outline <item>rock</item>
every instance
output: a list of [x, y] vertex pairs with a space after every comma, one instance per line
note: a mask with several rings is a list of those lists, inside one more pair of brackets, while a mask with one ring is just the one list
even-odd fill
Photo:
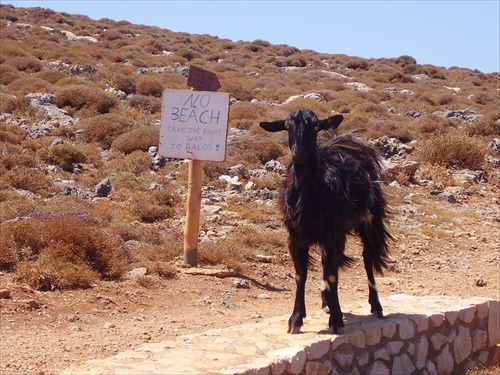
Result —
[[399, 139], [385, 136], [382, 136], [374, 141], [373, 145], [387, 158], [391, 157], [395, 155], [402, 156], [408, 155], [414, 151], [414, 147], [410, 145], [403, 143]]
[[454, 367], [454, 363], [453, 358], [450, 352], [448, 344], [447, 343], [441, 352], [436, 358], [437, 372], [440, 374], [451, 374], [451, 371], [452, 373]]
[[383, 90], [392, 94], [396, 94], [398, 93], [398, 89], [395, 87], [390, 87]]
[[243, 164], [239, 164], [229, 168], [229, 173], [230, 177], [237, 177], [237, 181], [239, 179], [248, 179], [250, 176], [248, 171], [244, 165]]
[[17, 300], [16, 302], [23, 304], [28, 308], [32, 310], [38, 309], [41, 307], [38, 301], [37, 301], [33, 299], [28, 299], [26, 300]]
[[417, 161], [406, 160], [399, 162], [395, 162], [391, 160], [385, 160], [384, 165], [385, 163], [385, 170], [390, 180], [394, 180], [399, 179], [403, 176], [409, 180], [413, 179], [420, 165]]
[[488, 143], [487, 148], [497, 153], [500, 153], [500, 138], [495, 138], [490, 142]]
[[353, 89], [353, 90], [363, 92], [368, 92], [372, 90], [372, 88], [371, 88], [366, 85], [362, 83], [354, 82], [350, 82], [345, 84]]
[[438, 116], [448, 118], [456, 118], [468, 123], [473, 122], [477, 122], [481, 119], [481, 115], [477, 115], [475, 111], [469, 108], [467, 108], [463, 110], [453, 110], [439, 111], [435, 111], [431, 114]]
[[389, 375], [390, 373], [389, 369], [387, 367], [382, 361], [375, 361], [373, 365], [370, 368], [367, 373], [367, 375]]
[[139, 267], [133, 269], [126, 274], [126, 277], [129, 279], [135, 279], [139, 277], [146, 276], [147, 274], [147, 268], [145, 267]]
[[57, 138], [53, 140], [51, 144], [51, 146], [60, 145], [60, 144], [64, 144], [64, 139], [60, 138]]
[[409, 374], [413, 373], [416, 369], [412, 362], [411, 361], [410, 357], [406, 354], [402, 354], [402, 355], [394, 358], [392, 368], [392, 373], [395, 374]]
[[111, 182], [109, 178], [106, 178], [96, 185], [95, 190], [96, 193], [98, 197], [107, 197], [112, 190], [112, 186]]
[[266, 171], [278, 173], [278, 174], [283, 175], [287, 172], [287, 168], [284, 165], [277, 161], [273, 159], [265, 163], [264, 167], [266, 170]]

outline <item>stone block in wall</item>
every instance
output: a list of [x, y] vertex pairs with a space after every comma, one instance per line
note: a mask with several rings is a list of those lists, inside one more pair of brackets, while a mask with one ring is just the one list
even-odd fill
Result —
[[488, 324], [488, 329], [489, 345], [493, 346], [500, 343], [500, 301], [496, 300], [496, 301], [489, 301]]
[[459, 364], [463, 361], [470, 356], [472, 348], [472, 341], [469, 328], [460, 325], [457, 329], [457, 334], [455, 339], [453, 342], [453, 349], [456, 363]]

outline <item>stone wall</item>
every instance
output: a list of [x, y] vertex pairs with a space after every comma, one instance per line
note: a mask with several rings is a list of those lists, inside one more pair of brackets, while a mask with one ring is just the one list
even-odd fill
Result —
[[174, 341], [145, 344], [135, 350], [121, 353], [106, 359], [89, 361], [77, 367], [66, 370], [64, 374], [250, 374], [274, 375], [295, 374], [319, 375], [338, 374], [366, 374], [373, 375], [396, 374], [461, 374], [477, 366], [500, 365], [500, 301], [481, 298], [463, 299], [448, 297], [415, 297], [404, 295], [394, 295], [382, 301], [386, 315], [386, 319], [378, 319], [366, 314], [367, 306], [361, 305], [344, 307], [346, 326], [340, 335], [330, 335], [325, 326], [328, 320], [324, 313], [316, 311], [305, 320], [301, 335], [285, 334], [288, 316], [266, 319], [258, 323], [212, 330], [180, 337]]
[[[492, 301], [470, 306], [456, 306], [447, 311], [428, 314], [393, 314], [387, 319], [376, 322], [352, 324], [343, 335], [333, 337], [328, 352], [320, 358], [305, 360], [303, 370], [296, 360], [296, 369], [290, 365], [286, 370], [291, 373], [322, 374], [370, 374], [374, 375], [393, 374], [458, 374], [481, 365], [486, 367], [499, 359], [500, 349], [497, 345], [500, 341], [500, 328], [499, 301]], [[412, 298], [397, 296], [401, 303], [412, 303]], [[274, 370], [273, 375], [281, 372]]]

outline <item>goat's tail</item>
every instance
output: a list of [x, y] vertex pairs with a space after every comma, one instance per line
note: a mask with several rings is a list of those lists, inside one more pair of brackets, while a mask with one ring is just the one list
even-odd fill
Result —
[[358, 231], [363, 241], [364, 246], [363, 257], [371, 263], [374, 270], [379, 274], [383, 274], [383, 268], [387, 268], [387, 262], [389, 259], [389, 246], [388, 242], [393, 239], [386, 226], [386, 221], [388, 214], [387, 204], [381, 190], [377, 190], [377, 196], [373, 205], [369, 210], [371, 214], [371, 219], [362, 222], [358, 228]]

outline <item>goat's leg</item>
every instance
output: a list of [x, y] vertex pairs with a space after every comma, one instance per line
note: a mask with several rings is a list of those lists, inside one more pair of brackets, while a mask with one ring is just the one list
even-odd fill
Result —
[[294, 334], [299, 333], [303, 324], [303, 320], [306, 316], [305, 295], [305, 288], [307, 277], [308, 255], [308, 247], [300, 247], [294, 246], [291, 242], [290, 247], [290, 254], [292, 255], [292, 259], [294, 263], [296, 274], [295, 278], [296, 280], [296, 292], [293, 312], [289, 319], [287, 332]]
[[[339, 329], [340, 328], [345, 326], [343, 319], [343, 314], [340, 306], [338, 294], [338, 265], [336, 265], [333, 259], [333, 249], [322, 249], [323, 278], [324, 284], [324, 288], [322, 291], [322, 298], [323, 308], [325, 311], [329, 311], [330, 315], [329, 320], [329, 328], [332, 333], [337, 334]], [[328, 305], [325, 307], [325, 303]]]
[[361, 226], [358, 230], [364, 245], [363, 251], [363, 255], [364, 265], [368, 280], [369, 294], [368, 301], [371, 307], [371, 313], [380, 318], [384, 317], [383, 313], [383, 309], [380, 302], [374, 276], [374, 272], [373, 261], [371, 256], [371, 252], [374, 246], [372, 238], [369, 233], [369, 229], [365, 226]]
[[374, 276], [373, 265], [370, 256], [364, 252], [363, 256], [364, 260], [364, 264], [368, 279], [369, 295], [368, 301], [371, 307], [371, 313], [375, 315], [380, 318], [384, 317], [383, 313], [383, 309], [380, 302]]

